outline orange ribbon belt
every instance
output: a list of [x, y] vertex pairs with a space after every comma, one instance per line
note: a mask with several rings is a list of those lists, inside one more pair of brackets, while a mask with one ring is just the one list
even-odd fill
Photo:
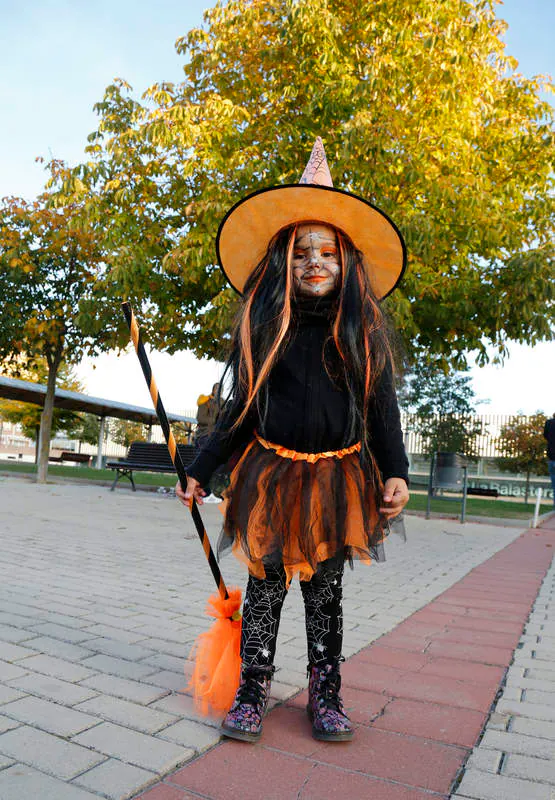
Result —
[[319, 453], [301, 453], [283, 446], [269, 442], [261, 437], [255, 432], [256, 439], [264, 448], [273, 450], [278, 456], [295, 461], [306, 461], [310, 463], [314, 463], [323, 458], [336, 458], [340, 459], [345, 456], [361, 450], [361, 443], [358, 442], [346, 448], [335, 451], [327, 451]]

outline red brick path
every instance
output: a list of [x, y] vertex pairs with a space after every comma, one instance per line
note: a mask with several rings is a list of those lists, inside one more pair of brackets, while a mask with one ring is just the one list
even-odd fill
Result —
[[312, 739], [305, 711], [306, 691], [269, 713], [261, 742], [254, 746], [226, 740], [166, 778], [163, 782], [140, 796], [141, 800], [187, 800], [200, 797], [215, 800], [340, 800], [366, 798], [377, 800], [438, 800], [447, 798], [481, 731], [552, 558], [555, 532], [550, 520], [549, 527], [525, 533], [390, 632], [346, 661], [343, 668], [344, 702], [357, 728], [353, 742], [341, 744], [320, 743]]

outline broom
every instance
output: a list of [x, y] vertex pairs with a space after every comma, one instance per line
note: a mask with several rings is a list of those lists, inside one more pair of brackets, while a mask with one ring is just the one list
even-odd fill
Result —
[[[232, 704], [240, 680], [241, 592], [240, 588], [231, 588], [228, 592], [209, 541], [196, 501], [193, 497], [190, 507], [192, 518], [219, 593], [210, 596], [205, 612], [216, 619], [210, 630], [199, 635], [193, 646], [190, 657], [195, 662], [190, 684], [197, 709], [204, 715], [224, 713]], [[182, 487], [187, 487], [187, 474], [154, 379], [135, 316], [128, 302], [124, 302], [122, 306], [132, 339], [173, 464]]]

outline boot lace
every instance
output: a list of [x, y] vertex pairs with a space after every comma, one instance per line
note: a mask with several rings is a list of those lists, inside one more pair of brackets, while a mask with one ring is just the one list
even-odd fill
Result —
[[328, 672], [324, 674], [324, 678], [322, 682], [322, 699], [326, 708], [337, 711], [341, 711], [341, 700], [339, 695], [341, 686], [341, 678], [338, 666], [335, 666]]
[[337, 662], [332, 664], [329, 669], [322, 667], [317, 667], [319, 674], [318, 687], [319, 701], [328, 709], [343, 713], [343, 708], [340, 693], [341, 686], [340, 663], [345, 659], [341, 658]]
[[263, 703], [266, 690], [265, 679], [271, 677], [273, 673], [273, 668], [261, 667], [247, 667], [243, 672], [242, 676], [244, 681], [240, 686], [236, 695], [236, 702], [242, 704], [248, 704], [258, 706]]

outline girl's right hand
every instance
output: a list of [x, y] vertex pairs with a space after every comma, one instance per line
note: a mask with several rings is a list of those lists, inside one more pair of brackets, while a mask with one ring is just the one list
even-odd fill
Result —
[[206, 495], [199, 482], [195, 479], [191, 477], [187, 477], [187, 486], [185, 492], [182, 488], [180, 481], [177, 482], [175, 487], [176, 495], [182, 504], [190, 508], [191, 508], [193, 496], [198, 505], [203, 505], [203, 499]]

